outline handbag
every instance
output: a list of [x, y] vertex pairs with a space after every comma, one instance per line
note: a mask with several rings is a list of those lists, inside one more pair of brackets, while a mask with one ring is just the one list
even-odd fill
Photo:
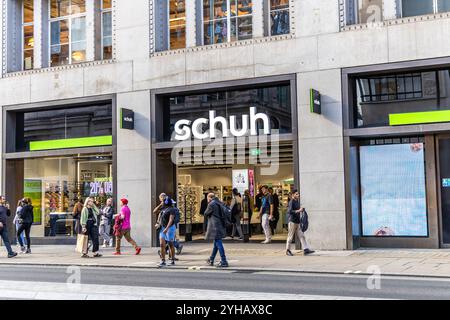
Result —
[[87, 253], [88, 241], [88, 235], [80, 234], [78, 234], [77, 237], [77, 242], [76, 251], [79, 253]]

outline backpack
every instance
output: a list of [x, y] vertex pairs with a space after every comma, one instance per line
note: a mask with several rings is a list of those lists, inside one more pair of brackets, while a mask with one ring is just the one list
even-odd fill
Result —
[[309, 226], [308, 215], [305, 209], [301, 214], [300, 212], [300, 227], [303, 233], [307, 231]]
[[222, 203], [223, 202], [218, 201], [217, 203], [221, 209], [222, 213], [223, 223], [224, 221], [224, 226], [227, 227], [233, 225], [232, 218], [232, 211], [229, 207]]
[[180, 212], [178, 208], [176, 207], [174, 207], [175, 215], [174, 222], [173, 222], [175, 226], [179, 226], [178, 225], [180, 222]]

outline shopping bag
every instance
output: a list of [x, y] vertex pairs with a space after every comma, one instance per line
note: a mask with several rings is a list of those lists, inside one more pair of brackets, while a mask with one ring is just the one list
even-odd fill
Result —
[[88, 242], [88, 235], [79, 234], [77, 237], [77, 241], [76, 250], [78, 253], [85, 253], [87, 252]]

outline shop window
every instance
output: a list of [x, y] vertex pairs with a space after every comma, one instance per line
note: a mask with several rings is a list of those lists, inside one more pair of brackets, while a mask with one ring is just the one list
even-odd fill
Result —
[[23, 70], [28, 70], [33, 69], [34, 53], [34, 0], [24, 0], [23, 3], [23, 64]]
[[109, 104], [92, 105], [94, 106], [72, 108], [19, 112], [10, 114], [11, 119], [15, 119], [16, 136], [15, 147], [12, 151], [18, 152], [29, 151], [71, 148], [104, 145], [111, 145], [112, 129], [112, 106]]
[[265, 8], [267, 12], [266, 17], [267, 25], [266, 30], [266, 36], [273, 36], [285, 34], [290, 34], [290, 19], [289, 0], [268, 0], [266, 6], [269, 8]]
[[399, 74], [392, 74], [372, 76], [361, 76], [354, 79], [355, 83], [354, 101], [355, 125], [357, 127], [385, 126], [390, 124], [389, 118], [391, 114], [408, 113], [426, 111], [431, 111], [446, 110], [450, 109], [450, 85], [449, 70], [431, 70], [429, 71]]
[[211, 44], [222, 43], [240, 40], [251, 39], [252, 37], [252, 0], [225, 0], [221, 1], [207, 0], [203, 0], [203, 43], [206, 45]]
[[428, 229], [426, 191], [424, 146], [423, 139], [416, 139], [416, 142], [411, 142], [404, 144], [390, 144], [364, 145], [360, 147], [361, 208], [362, 237], [428, 237]]
[[180, 49], [186, 47], [186, 15], [185, 0], [170, 0], [169, 7], [169, 34], [170, 38], [169, 45], [170, 45], [169, 49]]
[[112, 52], [113, 48], [112, 41], [112, 5], [111, 0], [102, 0], [102, 8], [101, 6], [102, 12], [102, 59], [107, 60], [112, 59]]
[[50, 31], [51, 35], [50, 44], [50, 62], [51, 66], [57, 66], [83, 62], [86, 61], [86, 11], [85, 0], [50, 0]]

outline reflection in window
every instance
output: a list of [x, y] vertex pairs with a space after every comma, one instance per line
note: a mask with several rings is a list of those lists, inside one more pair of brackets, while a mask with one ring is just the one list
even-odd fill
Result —
[[33, 0], [23, 0], [23, 22], [22, 26], [23, 42], [23, 70], [28, 70], [33, 69], [34, 61], [34, 5]]
[[112, 59], [112, 9], [111, 0], [103, 0], [102, 3], [102, 59], [107, 60]]
[[434, 1], [432, 0], [402, 0], [402, 16], [405, 17], [416, 16], [430, 14], [434, 13]]
[[239, 40], [252, 39], [252, 0], [225, 0], [221, 1], [209, 0], [203, 0], [204, 43], [205, 45], [209, 44], [222, 43]]
[[186, 23], [185, 0], [170, 0], [170, 5], [169, 9], [170, 13], [169, 23], [170, 45], [170, 49], [180, 49], [186, 47]]
[[50, 44], [51, 66], [57, 66], [83, 62], [86, 60], [86, 33], [85, 0], [51, 0], [51, 17], [50, 21], [51, 39]]
[[269, 16], [270, 18], [270, 29], [269, 27], [270, 32], [269, 36], [273, 36], [277, 35], [288, 34], [290, 33], [289, 12], [289, 0], [270, 0]]

